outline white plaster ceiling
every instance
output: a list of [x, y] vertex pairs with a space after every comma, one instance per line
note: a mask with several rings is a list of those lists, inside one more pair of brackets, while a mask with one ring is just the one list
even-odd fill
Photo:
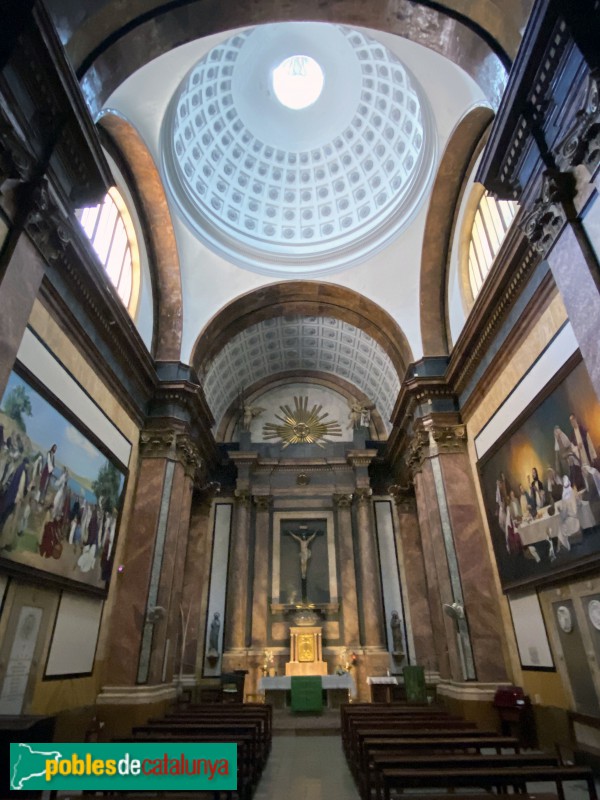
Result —
[[[414, 358], [419, 359], [423, 353], [420, 332], [420, 264], [428, 197], [427, 193], [399, 234], [368, 258], [352, 267], [340, 266], [339, 271], [327, 277], [327, 281], [355, 291], [377, 304], [394, 319], [405, 333]], [[298, 273], [290, 273], [276, 279], [244, 268], [207, 245], [186, 219], [179, 204], [167, 186], [167, 195], [179, 254], [183, 299], [183, 331], [181, 361], [188, 364], [198, 335], [222, 308], [239, 296], [278, 280], [300, 277]], [[231, 31], [182, 46], [149, 63], [125, 81], [107, 101], [106, 108], [125, 117], [136, 127], [158, 165], [162, 165], [161, 127], [171, 99], [188, 74], [211, 49], [230, 38], [237, 32]], [[488, 103], [476, 83], [455, 65], [436, 53], [400, 37], [378, 31], [364, 30], [362, 34], [383, 44], [406, 68], [426, 97], [433, 116], [432, 126], [437, 142], [436, 163], [455, 127], [469, 110]], [[391, 399], [387, 398], [380, 409], [382, 417], [387, 420]], [[352, 89], [342, 75], [339, 91], [343, 93]], [[255, 380], [249, 361], [245, 367], [245, 374]], [[368, 386], [363, 390], [372, 397], [372, 388]], [[310, 273], [311, 279], [320, 276], [317, 271]], [[213, 408], [219, 406], [215, 394]]]
[[[163, 123], [163, 154], [168, 184], [185, 218], [202, 240], [232, 261], [256, 271], [271, 274], [324, 272], [362, 260], [406, 224], [430, 180], [436, 139], [426, 98], [399, 59], [379, 41], [356, 29], [319, 23], [298, 22], [259, 26], [234, 35], [211, 49], [191, 70], [176, 91]], [[270, 79], [274, 69], [283, 60], [300, 53], [314, 59], [324, 71], [324, 87], [317, 101], [299, 111], [285, 107], [277, 98]]]
[[289, 370], [320, 371], [339, 376], [354, 384], [374, 402], [389, 433], [390, 427], [389, 420], [400, 386], [400, 380], [389, 357], [375, 341], [362, 330], [344, 321], [328, 317], [289, 316], [272, 318], [251, 326], [233, 338], [219, 353], [208, 366], [203, 384], [206, 399], [218, 425], [224, 413], [239, 393], [261, 379]]

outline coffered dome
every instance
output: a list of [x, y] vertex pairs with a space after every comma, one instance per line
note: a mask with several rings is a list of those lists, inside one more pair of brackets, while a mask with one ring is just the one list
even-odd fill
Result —
[[[164, 119], [162, 135], [165, 172], [172, 192], [188, 223], [208, 245], [237, 264], [267, 274], [301, 274], [331, 271], [366, 258], [400, 231], [410, 219], [426, 189], [434, 162], [435, 138], [427, 102], [413, 77], [390, 50], [363, 32], [346, 27], [315, 23], [286, 23], [261, 26], [238, 33], [209, 51], [191, 70], [177, 90]], [[308, 99], [286, 101], [280, 90], [282, 72], [289, 85], [300, 87]]]

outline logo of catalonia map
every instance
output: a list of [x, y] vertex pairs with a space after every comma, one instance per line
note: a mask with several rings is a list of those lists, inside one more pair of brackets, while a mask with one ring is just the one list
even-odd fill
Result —
[[32, 778], [37, 777], [45, 776], [46, 770], [46, 761], [50, 759], [55, 760], [62, 758], [62, 754], [57, 751], [39, 751], [33, 750], [28, 744], [20, 743], [18, 746], [18, 756], [15, 762], [11, 777], [11, 784], [10, 788], [13, 790], [22, 790], [25, 782]]

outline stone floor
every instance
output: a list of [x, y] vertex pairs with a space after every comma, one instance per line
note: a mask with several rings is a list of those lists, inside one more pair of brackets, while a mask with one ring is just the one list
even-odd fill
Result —
[[[333, 719], [325, 715], [318, 720], [299, 717], [294, 718], [294, 730], [290, 730], [288, 735], [282, 728], [285, 723], [286, 716], [275, 714], [274, 719], [274, 735], [271, 755], [257, 789], [253, 800], [359, 800], [359, 795], [344, 757], [339, 736], [333, 728]], [[565, 785], [565, 800], [588, 800], [587, 786], [582, 782], [571, 782]], [[530, 793], [557, 794], [554, 784], [533, 783], [529, 785]], [[318, 732], [317, 725], [322, 725], [326, 729]], [[471, 790], [478, 793], [482, 790]]]
[[281, 735], [294, 736], [305, 736], [309, 735], [320, 736], [334, 735], [339, 737], [341, 733], [341, 722], [340, 711], [326, 709], [320, 714], [293, 714], [287, 709], [275, 709], [273, 713], [273, 732], [276, 737]]
[[254, 800], [359, 800], [359, 795], [355, 787], [353, 779], [345, 761], [339, 736], [289, 735], [276, 735], [273, 739], [272, 752], [254, 796]]

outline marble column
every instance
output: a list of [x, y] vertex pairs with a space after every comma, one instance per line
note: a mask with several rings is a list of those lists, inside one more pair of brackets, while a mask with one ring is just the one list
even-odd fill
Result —
[[358, 546], [360, 589], [363, 623], [362, 643], [367, 646], [385, 647], [385, 641], [383, 621], [381, 584], [376, 542], [373, 527], [372, 517], [371, 488], [363, 487], [355, 490], [356, 509], [357, 539]]
[[162, 430], [142, 433], [140, 441], [140, 458], [130, 527], [127, 533], [126, 546], [123, 558], [124, 570], [115, 583], [115, 610], [110, 635], [108, 674], [113, 685], [124, 686], [145, 683], [171, 683], [180, 632], [180, 606], [184, 559], [187, 542], [193, 476], [200, 462], [197, 451], [187, 436], [177, 432]]
[[352, 494], [335, 493], [332, 498], [337, 512], [336, 519], [339, 561], [342, 592], [342, 608], [344, 632], [343, 640], [346, 647], [358, 646], [360, 642], [356, 577], [352, 523]]
[[[430, 599], [422, 543], [422, 538], [417, 511], [416, 499], [413, 493], [403, 489], [399, 486], [392, 486], [389, 490], [395, 501], [398, 526], [399, 550], [402, 554], [406, 596], [408, 601], [408, 612], [417, 663], [425, 666], [428, 671], [439, 671], [438, 660], [435, 643], [434, 626], [430, 609]], [[439, 627], [442, 622], [440, 609], [437, 622]], [[426, 539], [429, 533], [427, 528]]]
[[235, 494], [234, 517], [228, 578], [225, 644], [225, 649], [229, 650], [233, 649], [238, 650], [248, 648], [248, 607], [251, 507], [251, 495], [247, 489], [236, 489]]
[[256, 509], [254, 559], [253, 595], [252, 604], [252, 648], [264, 648], [267, 644], [267, 632], [269, 588], [269, 553], [270, 511], [272, 503], [272, 497], [268, 495], [254, 495], [254, 501]]

